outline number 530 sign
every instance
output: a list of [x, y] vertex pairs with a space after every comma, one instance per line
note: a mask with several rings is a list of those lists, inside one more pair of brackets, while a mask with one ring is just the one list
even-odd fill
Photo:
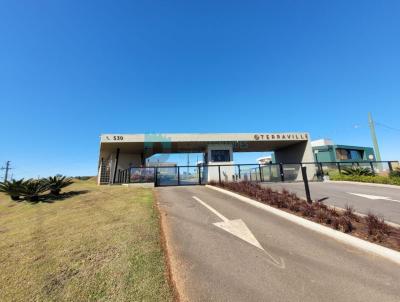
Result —
[[113, 136], [107, 136], [105, 137], [107, 141], [111, 141], [109, 140], [116, 141], [120, 141], [124, 140], [124, 137], [122, 136], [115, 135]]

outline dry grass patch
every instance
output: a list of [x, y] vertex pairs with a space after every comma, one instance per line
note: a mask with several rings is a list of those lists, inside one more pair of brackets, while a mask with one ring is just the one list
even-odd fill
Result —
[[153, 195], [151, 189], [116, 186], [97, 186], [93, 180], [77, 181], [67, 190], [80, 192], [62, 200], [58, 200], [53, 203], [44, 203], [33, 204], [11, 201], [6, 195], [0, 195], [0, 295], [2, 301], [170, 301], [174, 298], [166, 278], [164, 256], [161, 248], [158, 215], [153, 206]]

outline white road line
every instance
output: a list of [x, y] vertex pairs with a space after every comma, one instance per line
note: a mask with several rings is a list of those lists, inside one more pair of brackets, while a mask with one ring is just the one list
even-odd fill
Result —
[[400, 202], [400, 200], [396, 200], [389, 197], [381, 196], [372, 195], [366, 194], [357, 193], [347, 192], [349, 194], [365, 198], [373, 200], [385, 200], [397, 202]]
[[193, 196], [193, 198], [204, 206], [224, 221], [229, 221], [226, 217], [221, 214], [213, 208], [207, 204], [197, 197], [195, 196]]
[[280, 268], [285, 268], [285, 264], [282, 258], [279, 257], [279, 260], [276, 259], [264, 249], [250, 230], [244, 222], [240, 219], [229, 220], [224, 216], [216, 210], [200, 199], [196, 196], [192, 196], [193, 198], [217, 216], [224, 221], [212, 223], [219, 228], [235, 236], [265, 252], [266, 255], [270, 258], [270, 262]]

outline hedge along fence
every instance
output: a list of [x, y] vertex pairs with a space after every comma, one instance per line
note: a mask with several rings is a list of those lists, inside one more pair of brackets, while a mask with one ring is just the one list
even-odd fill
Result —
[[345, 175], [341, 174], [337, 173], [338, 174], [333, 174], [330, 176], [330, 180], [337, 181], [352, 181], [370, 183], [386, 184], [395, 185], [399, 185], [400, 187], [400, 177], [395, 176], [397, 177], [378, 176], [380, 175], [372, 176], [365, 176]]
[[283, 210], [310, 220], [330, 227], [336, 230], [344, 232], [365, 240], [372, 242], [400, 251], [400, 229], [390, 226], [386, 224], [383, 217], [379, 217], [371, 213], [364, 217], [355, 214], [355, 209], [350, 206], [346, 206], [345, 210], [339, 210], [332, 207], [329, 207], [322, 202], [318, 202], [308, 203], [293, 193], [290, 193], [286, 190], [279, 192], [267, 187], [263, 187], [258, 184], [242, 181], [244, 182], [210, 182], [209, 184], [229, 190], [251, 198], [263, 203]]

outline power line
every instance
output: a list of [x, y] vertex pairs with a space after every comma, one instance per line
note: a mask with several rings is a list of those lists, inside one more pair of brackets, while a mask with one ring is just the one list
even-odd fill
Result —
[[385, 124], [379, 122], [375, 122], [375, 124], [380, 126], [391, 130], [400, 132], [400, 129], [389, 126]]

